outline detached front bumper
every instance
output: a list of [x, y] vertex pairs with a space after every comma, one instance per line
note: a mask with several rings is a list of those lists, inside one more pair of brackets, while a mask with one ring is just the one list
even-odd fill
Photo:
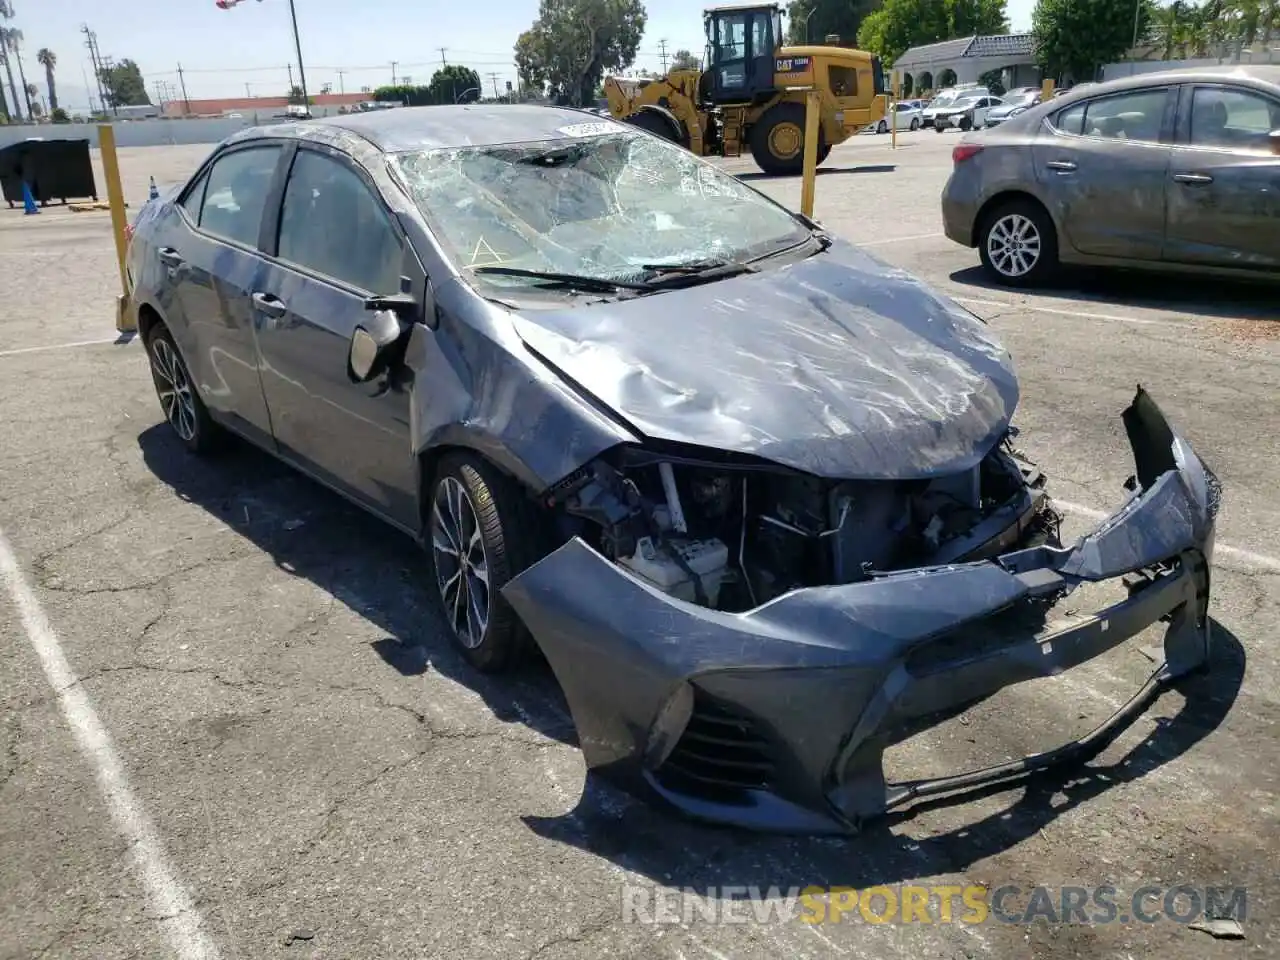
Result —
[[[1209, 570], [1219, 494], [1218, 481], [1171, 427], [1141, 387], [1124, 418], [1136, 464], [1136, 493], [1119, 511], [1069, 548], [1035, 547], [984, 560], [899, 572], [857, 583], [796, 590], [743, 614], [722, 613], [674, 599], [644, 584], [575, 538], [509, 582], [503, 593], [522, 617], [556, 673], [571, 709], [587, 764], [594, 772], [657, 795], [689, 815], [750, 828], [807, 832], [845, 832], [916, 797], [948, 792], [1025, 773], [1088, 750], [1128, 714], [1145, 705], [1150, 690], [1207, 663]], [[1023, 680], [1056, 674], [1094, 658], [1163, 619], [1165, 663], [1133, 701], [1086, 739], [1009, 764], [938, 780], [887, 784], [881, 764], [885, 749], [928, 726], [930, 720]], [[1129, 598], [1053, 634], [1009, 627], [1009, 613], [1077, 586], [1124, 576]]]

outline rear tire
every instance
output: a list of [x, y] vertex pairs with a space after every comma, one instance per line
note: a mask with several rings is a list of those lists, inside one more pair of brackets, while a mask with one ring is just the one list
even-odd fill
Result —
[[215, 451], [224, 439], [221, 428], [214, 422], [196, 390], [188, 369], [171, 334], [163, 323], [157, 322], [146, 338], [145, 345], [158, 398], [167, 422], [182, 443], [190, 452], [203, 455]]
[[427, 545], [437, 598], [452, 641], [472, 666], [484, 672], [500, 672], [516, 666], [530, 647], [527, 631], [500, 592], [508, 581], [538, 560], [539, 533], [543, 524], [517, 484], [480, 457], [467, 453], [450, 454], [440, 462], [429, 491], [427, 522]]
[[[799, 104], [784, 101], [769, 108], [761, 118], [750, 130], [750, 145], [753, 158], [762, 171], [770, 175], [796, 175], [801, 173], [803, 168], [803, 132], [805, 124], [805, 108]], [[829, 152], [829, 145], [825, 144], [820, 132], [818, 147], [819, 163]]]
[[1025, 199], [1014, 199], [995, 207], [983, 218], [977, 237], [980, 256], [987, 275], [1003, 286], [1024, 287], [1038, 285], [1048, 280], [1058, 269], [1058, 243], [1055, 226], [1047, 211], [1038, 203]]

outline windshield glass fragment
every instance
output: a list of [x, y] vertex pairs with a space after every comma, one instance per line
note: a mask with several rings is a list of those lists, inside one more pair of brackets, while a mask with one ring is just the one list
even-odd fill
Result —
[[[518, 271], [537, 271], [633, 282], [651, 279], [665, 265], [734, 262], [764, 256], [802, 242], [810, 232], [785, 211], [682, 148], [645, 134], [624, 132], [561, 140], [422, 151], [395, 155], [391, 161], [441, 243], [474, 284], [507, 287], [536, 285], [536, 278], [511, 275]], [[481, 267], [511, 268], [512, 274], [475, 273]]]

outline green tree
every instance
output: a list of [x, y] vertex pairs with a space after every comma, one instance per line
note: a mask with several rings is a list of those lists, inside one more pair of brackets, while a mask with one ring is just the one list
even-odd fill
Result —
[[1038, 0], [1032, 19], [1037, 49], [1037, 58], [1047, 77], [1076, 82], [1094, 81], [1102, 65], [1117, 60], [1131, 48], [1135, 34], [1143, 36], [1152, 14], [1151, 0], [1141, 0], [1141, 6], [1136, 9], [1137, 27], [1135, 32], [1135, 0]]
[[474, 102], [481, 98], [483, 91], [480, 76], [472, 69], [458, 64], [449, 64], [435, 71], [428, 86], [432, 103], [443, 104]]
[[51, 110], [51, 119], [54, 124], [64, 124], [70, 122], [70, 118], [64, 108], [59, 107]]
[[681, 49], [676, 51], [672, 58], [671, 65], [671, 70], [696, 70], [701, 68], [701, 59], [688, 50]]
[[839, 35], [843, 41], [852, 41], [859, 36], [860, 27], [866, 18], [882, 6], [881, 0], [794, 0], [787, 8], [788, 20], [788, 42], [792, 44], [823, 43], [825, 37], [832, 34]]
[[301, 86], [295, 84], [290, 89], [286, 96], [287, 102], [292, 105], [305, 105], [309, 106], [314, 105], [314, 98], [309, 98], [309, 102], [304, 99], [303, 91]]
[[917, 46], [980, 34], [997, 34], [1009, 32], [1004, 0], [886, 0], [881, 8], [867, 16], [858, 32], [858, 46], [878, 55], [890, 65], [906, 51]]
[[140, 69], [132, 59], [124, 59], [118, 64], [103, 68], [100, 72], [108, 107], [139, 105], [150, 105], [150, 101]]
[[47, 48], [42, 48], [37, 52], [36, 59], [45, 69], [50, 111], [54, 113], [58, 108], [58, 103], [55, 84], [54, 72], [57, 61], [57, 55]]
[[633, 64], [646, 22], [646, 12], [640, 0], [540, 0], [539, 16], [528, 30], [521, 34], [515, 46], [515, 59], [522, 83], [538, 91], [547, 91], [560, 103], [583, 105], [593, 102], [605, 71], [623, 70]]

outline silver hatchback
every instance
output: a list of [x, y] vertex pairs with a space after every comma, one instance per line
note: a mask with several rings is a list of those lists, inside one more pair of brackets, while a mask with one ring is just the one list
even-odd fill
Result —
[[1090, 86], [1034, 107], [990, 130], [967, 134], [953, 150], [953, 171], [941, 195], [944, 230], [953, 241], [979, 250], [983, 266], [998, 283], [1021, 286], [1045, 280], [1060, 263], [1198, 271], [1246, 277], [1280, 278], [1280, 66], [1241, 66], [1152, 73]]

